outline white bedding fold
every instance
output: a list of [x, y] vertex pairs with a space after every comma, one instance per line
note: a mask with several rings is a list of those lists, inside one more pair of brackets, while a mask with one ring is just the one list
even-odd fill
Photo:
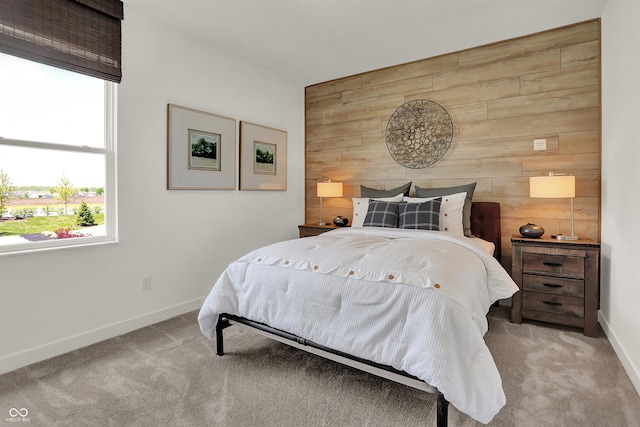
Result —
[[486, 313], [493, 300], [510, 297], [518, 288], [496, 260], [468, 238], [449, 236], [445, 233], [362, 228], [337, 230], [315, 237], [282, 242], [255, 250], [230, 265], [220, 277], [203, 305], [199, 317], [202, 332], [212, 339], [219, 313], [235, 314], [303, 337], [322, 345], [407, 372], [438, 388], [454, 406], [481, 422], [489, 422], [505, 403], [499, 374], [482, 337], [487, 330]]

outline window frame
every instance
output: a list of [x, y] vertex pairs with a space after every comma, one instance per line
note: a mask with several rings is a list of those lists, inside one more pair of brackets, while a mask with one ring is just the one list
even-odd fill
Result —
[[104, 147], [92, 147], [7, 138], [0, 137], [0, 145], [14, 146], [26, 148], [73, 152], [89, 154], [104, 154], [105, 168], [104, 216], [105, 234], [101, 236], [90, 236], [74, 238], [45, 240], [41, 241], [7, 244], [0, 245], [0, 256], [41, 251], [88, 246], [118, 242], [117, 199], [116, 135], [117, 125], [117, 84], [113, 82], [104, 80]]

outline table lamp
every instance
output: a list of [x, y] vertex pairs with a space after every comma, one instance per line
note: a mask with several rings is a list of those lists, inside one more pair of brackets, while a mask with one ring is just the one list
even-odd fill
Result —
[[530, 197], [535, 198], [570, 198], [571, 214], [571, 235], [560, 234], [552, 236], [558, 240], [579, 240], [578, 236], [574, 234], [574, 208], [575, 186], [575, 176], [567, 174], [556, 174], [550, 171], [548, 176], [532, 177], [529, 178], [530, 188]]
[[324, 197], [343, 197], [343, 183], [333, 182], [330, 180], [326, 181], [317, 183], [317, 195], [320, 199], [320, 220], [316, 225], [326, 225], [322, 217], [322, 202]]

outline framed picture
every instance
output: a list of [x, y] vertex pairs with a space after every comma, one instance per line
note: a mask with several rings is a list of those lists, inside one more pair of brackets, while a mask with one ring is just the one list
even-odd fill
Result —
[[231, 118], [205, 112], [168, 103], [168, 173], [167, 186], [169, 190], [198, 190], [236, 190], [236, 120]]
[[240, 190], [286, 190], [287, 179], [286, 175], [287, 157], [287, 133], [284, 131], [244, 121], [240, 121]]
[[212, 133], [189, 129], [189, 139], [190, 143], [188, 147], [188, 153], [189, 159], [188, 168], [196, 170], [205, 170], [220, 171], [220, 146], [221, 134]]
[[254, 141], [254, 149], [255, 155], [254, 170], [254, 174], [276, 175], [277, 145], [258, 141]]

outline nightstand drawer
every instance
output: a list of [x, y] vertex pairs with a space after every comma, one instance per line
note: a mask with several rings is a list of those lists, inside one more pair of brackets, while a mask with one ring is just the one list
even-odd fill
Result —
[[580, 298], [568, 297], [544, 294], [524, 291], [523, 300], [523, 309], [558, 314], [581, 317], [584, 317], [584, 299]]
[[537, 275], [523, 274], [523, 289], [527, 291], [532, 291], [541, 293], [584, 298], [584, 281], [577, 279], [560, 278], [558, 277]]
[[317, 236], [329, 230], [318, 228], [305, 228], [304, 230], [300, 230], [300, 237], [308, 237]]
[[299, 230], [299, 238], [317, 236], [321, 234], [339, 228], [332, 224], [317, 225], [319, 224], [305, 224], [298, 226]]
[[522, 271], [528, 273], [540, 273], [551, 274], [556, 276], [570, 277], [584, 279], [584, 257], [567, 256], [547, 254], [526, 252], [522, 254], [523, 256]]

